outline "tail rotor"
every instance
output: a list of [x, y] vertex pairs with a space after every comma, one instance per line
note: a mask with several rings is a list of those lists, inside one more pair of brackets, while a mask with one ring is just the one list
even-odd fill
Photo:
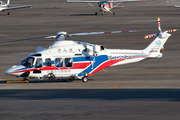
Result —
[[161, 37], [159, 38], [163, 37], [163, 33], [168, 33], [177, 31], [177, 29], [168, 30], [163, 32], [162, 33], [160, 22], [160, 18], [158, 16], [158, 27], [159, 33], [157, 33], [145, 36], [144, 38], [147, 39], [145, 38], [150, 38], [158, 36]]

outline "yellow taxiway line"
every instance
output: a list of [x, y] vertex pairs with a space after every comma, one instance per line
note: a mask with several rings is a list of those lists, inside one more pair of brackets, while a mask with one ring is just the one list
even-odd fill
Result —
[[7, 83], [28, 83], [30, 81], [9, 81], [6, 79], [0, 79], [0, 81], [3, 81]]
[[7, 81], [7, 83], [28, 83], [30, 81]]

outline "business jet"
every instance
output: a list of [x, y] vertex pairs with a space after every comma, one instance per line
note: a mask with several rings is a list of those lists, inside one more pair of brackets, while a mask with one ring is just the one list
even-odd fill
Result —
[[10, 4], [10, 0], [7, 0], [7, 1], [6, 5], [3, 1], [0, 1], [0, 11], [4, 11], [7, 12], [7, 15], [11, 15], [10, 14], [9, 10], [19, 9], [24, 8], [28, 8], [33, 6], [31, 5], [15, 6], [11, 7], [9, 6]]

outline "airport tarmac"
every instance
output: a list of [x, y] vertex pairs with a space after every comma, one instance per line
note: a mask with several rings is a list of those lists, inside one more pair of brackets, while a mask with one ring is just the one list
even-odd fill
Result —
[[163, 57], [159, 59], [157, 58], [131, 64], [107, 68], [106, 71], [101, 71], [90, 77], [88, 83], [83, 83], [80, 79], [73, 82], [65, 82], [62, 80], [55, 80], [51, 82], [47, 80], [30, 80], [29, 83], [7, 83], [0, 81], [0, 118], [4, 120], [13, 119], [40, 119], [83, 120], [102, 119], [107, 120], [111, 119], [116, 120], [150, 120], [154, 119], [163, 120], [179, 120], [180, 116], [180, 73], [180, 42], [179, 38], [180, 32], [180, 8], [173, 8], [174, 4], [180, 5], [179, 0], [147, 0], [143, 2], [137, 2], [123, 3], [124, 8], [115, 8], [116, 15], [112, 15], [108, 13], [104, 15], [93, 15], [97, 10], [85, 3], [66, 3], [65, 0], [25, 0], [10, 1], [15, 5], [33, 5], [33, 8], [21, 9], [10, 12], [10, 16], [7, 16], [5, 12], [0, 12], [0, 38], [0, 80], [6, 79], [9, 81], [16, 81], [22, 79], [4, 75], [4, 71], [12, 66], [17, 64], [27, 55], [35, 52], [38, 46], [46, 48], [52, 44], [55, 39], [45, 39], [44, 37], [52, 35], [60, 31], [65, 31], [69, 33], [74, 33], [108, 31], [131, 30], [138, 30], [138, 32], [132, 33], [113, 34], [84, 36], [76, 36], [68, 38], [70, 40], [75, 40], [102, 45], [106, 48], [127, 49], [143, 49], [154, 39], [144, 39], [144, 36], [158, 32], [157, 25], [157, 17], [161, 17], [161, 30], [178, 29], [172, 35], [164, 46]]

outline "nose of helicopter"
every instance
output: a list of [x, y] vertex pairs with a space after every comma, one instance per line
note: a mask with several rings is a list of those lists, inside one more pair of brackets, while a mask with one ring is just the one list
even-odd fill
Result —
[[8, 69], [3, 73], [7, 75], [12, 75], [12, 74], [14, 71], [13, 67], [12, 67]]
[[7, 69], [4, 73], [4, 74], [9, 75], [10, 75], [11, 71], [12, 72], [11, 68]]
[[21, 73], [17, 72], [19, 73], [15, 72], [16, 71], [20, 68], [23, 68], [19, 66], [12, 66], [11, 68], [7, 69], [4, 73], [4, 74], [9, 75], [19, 76]]

